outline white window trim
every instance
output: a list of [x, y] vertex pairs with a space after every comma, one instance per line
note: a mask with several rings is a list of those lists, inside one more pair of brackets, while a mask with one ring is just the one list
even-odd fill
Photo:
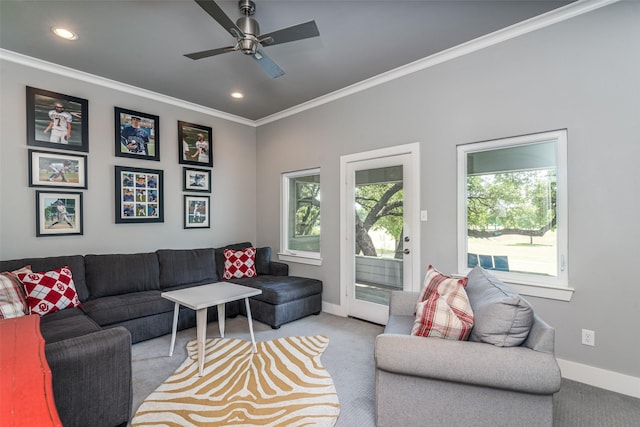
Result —
[[570, 301], [574, 291], [568, 284], [568, 258], [567, 254], [568, 244], [567, 171], [567, 130], [559, 130], [461, 145], [457, 147], [458, 186], [457, 193], [458, 197], [457, 206], [458, 270], [464, 276], [471, 270], [467, 265], [467, 231], [466, 199], [467, 153], [482, 151], [516, 145], [523, 145], [555, 139], [557, 143], [557, 167], [556, 171], [557, 187], [556, 194], [557, 210], [556, 214], [558, 247], [558, 263], [561, 267], [556, 278], [543, 278], [532, 275], [495, 271], [491, 272], [521, 294], [564, 301]]
[[[283, 173], [281, 183], [281, 201], [280, 244], [280, 250], [278, 254], [279, 261], [292, 262], [318, 266], [322, 265], [322, 260], [321, 253], [293, 250], [288, 249], [289, 211], [290, 194], [289, 193], [289, 183], [290, 179], [302, 176], [315, 175], [320, 175], [320, 168], [315, 168]], [[322, 241], [322, 237], [320, 234], [320, 241]], [[322, 178], [320, 182], [322, 186]], [[320, 219], [322, 220], [322, 213]]]

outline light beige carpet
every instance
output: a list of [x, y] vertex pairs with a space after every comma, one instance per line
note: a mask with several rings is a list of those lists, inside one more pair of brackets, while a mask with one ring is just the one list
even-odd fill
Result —
[[269, 341], [257, 342], [257, 354], [251, 354], [251, 342], [228, 338], [215, 338], [207, 340], [205, 348], [205, 361], [203, 377], [198, 376], [196, 340], [187, 343], [187, 357], [183, 364], [141, 404], [131, 422], [132, 427], [151, 426], [333, 426], [338, 418], [340, 406], [332, 378], [320, 362], [320, 356], [328, 346], [329, 338], [318, 335], [307, 337], [287, 337]]

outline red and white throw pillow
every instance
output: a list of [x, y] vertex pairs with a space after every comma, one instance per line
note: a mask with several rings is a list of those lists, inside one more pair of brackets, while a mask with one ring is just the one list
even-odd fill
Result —
[[416, 318], [411, 333], [412, 335], [428, 337], [437, 337], [446, 339], [467, 340], [473, 326], [473, 312], [465, 290], [467, 278], [456, 279], [442, 274], [430, 265], [425, 278], [424, 286], [420, 294], [416, 309]]
[[251, 247], [241, 250], [234, 250], [224, 249], [224, 269], [223, 278], [227, 279], [249, 277], [253, 277], [257, 275], [256, 271], [255, 262], [256, 248]]
[[47, 314], [67, 308], [80, 306], [80, 302], [78, 298], [72, 276], [72, 271], [67, 265], [62, 268], [46, 272], [33, 273], [19, 273], [18, 277], [24, 285], [27, 296], [27, 301], [32, 313], [37, 313], [41, 315]]
[[25, 294], [24, 287], [15, 274], [8, 272], [2, 272], [0, 275], [0, 319], [10, 318], [23, 316], [30, 313]]

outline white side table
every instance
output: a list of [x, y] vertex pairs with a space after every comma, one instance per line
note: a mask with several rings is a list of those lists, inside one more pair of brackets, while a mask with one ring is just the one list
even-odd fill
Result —
[[197, 340], [198, 354], [199, 376], [203, 376], [204, 358], [204, 346], [206, 337], [207, 317], [207, 308], [213, 306], [217, 306], [220, 335], [224, 338], [225, 320], [225, 303], [241, 299], [245, 300], [249, 328], [253, 347], [253, 354], [257, 351], [253, 330], [250, 306], [248, 298], [262, 293], [262, 290], [226, 282], [218, 282], [210, 284], [198, 286], [162, 293], [161, 297], [175, 302], [172, 335], [169, 356], [173, 356], [179, 311], [179, 306], [182, 305], [196, 311], [197, 327]]

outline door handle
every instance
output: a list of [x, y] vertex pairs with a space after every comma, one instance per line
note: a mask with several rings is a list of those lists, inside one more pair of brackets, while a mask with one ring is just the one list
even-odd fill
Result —
[[400, 251], [395, 251], [395, 253], [402, 253], [406, 255], [410, 254], [410, 250], [409, 249], [405, 249]]

